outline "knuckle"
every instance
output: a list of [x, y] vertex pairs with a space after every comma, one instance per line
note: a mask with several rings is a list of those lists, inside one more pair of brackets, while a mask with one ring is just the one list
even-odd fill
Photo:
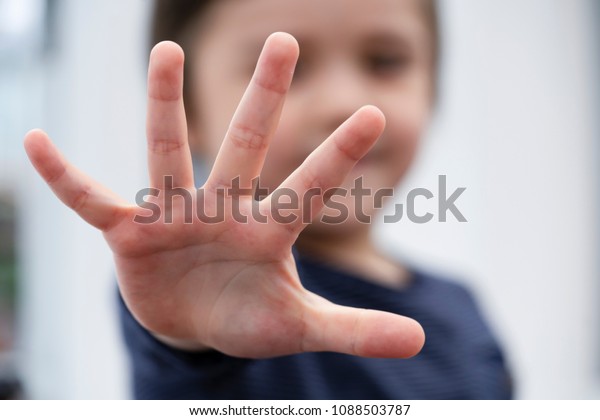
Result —
[[122, 208], [118, 206], [109, 211], [110, 215], [111, 216], [107, 217], [100, 223], [97, 226], [100, 230], [104, 232], [108, 231], [112, 229], [120, 223], [124, 218], [127, 212]]
[[357, 143], [353, 143], [340, 141], [336, 141], [335, 144], [337, 151], [345, 158], [351, 161], [357, 161], [361, 159], [363, 155], [363, 148], [357, 146]]
[[169, 138], [156, 138], [151, 140], [148, 144], [151, 151], [156, 154], [162, 155], [166, 155], [175, 151], [180, 150], [184, 146], [184, 142], [177, 139]]
[[228, 136], [231, 143], [236, 147], [251, 150], [262, 150], [267, 146], [268, 140], [267, 134], [262, 133], [255, 129], [239, 125], [232, 125], [229, 131]]
[[260, 77], [255, 78], [254, 82], [259, 88], [263, 89], [268, 92], [271, 92], [277, 95], [285, 95], [287, 92], [287, 84], [276, 78], [275, 79], [271, 78], [264, 77], [258, 76]]
[[67, 204], [70, 208], [77, 212], [84, 208], [89, 199], [90, 195], [90, 188], [88, 185], [84, 185], [80, 190], [76, 191], [72, 197], [69, 200]]
[[46, 179], [47, 184], [51, 186], [61, 179], [66, 172], [67, 170], [66, 166], [62, 165], [58, 168], [52, 168], [51, 170], [47, 170], [45, 174], [44, 175], [45, 181]]
[[306, 166], [302, 172], [302, 184], [304, 191], [311, 190], [317, 190], [320, 197], [327, 189], [327, 184], [324, 179], [309, 166]]

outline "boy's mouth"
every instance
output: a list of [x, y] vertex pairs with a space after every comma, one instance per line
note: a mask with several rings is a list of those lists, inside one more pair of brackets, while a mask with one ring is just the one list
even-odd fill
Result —
[[370, 150], [366, 155], [357, 162], [355, 166], [360, 166], [360, 167], [378, 162], [385, 158], [386, 155], [383, 149], [376, 146]]
[[[371, 150], [364, 156], [356, 162], [355, 167], [362, 167], [383, 161], [387, 157], [388, 153], [385, 151], [384, 147], [375, 144]], [[301, 165], [304, 161], [311, 153], [305, 153], [307, 154], [300, 155], [297, 160], [296, 165], [297, 166]]]

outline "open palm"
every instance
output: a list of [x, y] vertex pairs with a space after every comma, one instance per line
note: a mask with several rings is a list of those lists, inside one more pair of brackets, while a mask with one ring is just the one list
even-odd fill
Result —
[[[42, 131], [34, 130], [26, 134], [25, 147], [31, 162], [59, 198], [90, 224], [100, 229], [114, 254], [121, 293], [131, 312], [142, 325], [163, 341], [181, 348], [194, 349], [213, 348], [230, 355], [242, 357], [268, 357], [310, 351], [332, 351], [371, 357], [408, 357], [418, 353], [425, 337], [419, 324], [408, 318], [384, 312], [339, 306], [304, 289], [299, 280], [291, 248], [305, 224], [302, 215], [315, 214], [323, 207], [323, 193], [340, 185], [355, 163], [366, 153], [382, 132], [385, 121], [380, 111], [370, 106], [362, 107], [316, 149], [280, 186], [300, 197], [310, 189], [318, 188], [321, 194], [285, 213], [287, 222], [281, 222], [273, 194], [257, 203], [252, 195], [252, 180], [260, 175], [270, 140], [276, 128], [298, 55], [298, 44], [289, 34], [277, 33], [268, 37], [251, 81], [233, 118], [207, 182], [198, 191], [194, 185], [182, 94], [183, 76], [183, 51], [170, 41], [157, 44], [151, 55], [149, 73], [147, 127], [150, 186], [161, 193], [152, 204], [162, 214], [158, 221], [146, 221], [150, 210], [126, 202], [88, 177], [66, 161]], [[196, 216], [196, 210], [200, 205], [206, 215], [223, 214], [223, 221], [211, 223]], [[189, 192], [192, 201], [178, 197], [164, 201], [166, 189]], [[249, 193], [235, 198], [226, 192], [237, 184]], [[260, 210], [265, 220], [252, 217], [252, 208]], [[249, 215], [245, 222], [235, 214]]]

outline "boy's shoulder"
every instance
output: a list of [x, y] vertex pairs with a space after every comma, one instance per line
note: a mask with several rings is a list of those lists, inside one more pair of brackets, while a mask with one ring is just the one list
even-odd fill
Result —
[[312, 259], [300, 258], [298, 262], [298, 269], [302, 283], [307, 289], [320, 295], [332, 301], [343, 305], [375, 309], [417, 317], [434, 318], [443, 323], [462, 323], [465, 318], [479, 318], [481, 314], [473, 293], [465, 282], [453, 277], [411, 265], [405, 266], [409, 273], [409, 280], [407, 284], [396, 288], [383, 285], [373, 282], [344, 270]]
[[299, 271], [302, 279], [306, 286], [328, 287], [329, 283], [335, 285], [335, 289], [341, 291], [345, 289], [370, 294], [379, 294], [403, 296], [410, 295], [412, 299], [418, 295], [429, 296], [440, 295], [450, 298], [474, 301], [473, 296], [466, 283], [458, 278], [439, 273], [419, 266], [408, 264], [402, 264], [409, 273], [407, 285], [396, 288], [375, 283], [341, 268], [332, 266], [324, 262], [302, 256], [296, 254]]
[[500, 351], [495, 335], [488, 323], [485, 311], [479, 304], [479, 300], [474, 290], [465, 282], [453, 277], [420, 269], [413, 270], [415, 277], [415, 292], [411, 297], [411, 301], [404, 302], [406, 310], [404, 314], [418, 320], [429, 331], [428, 340], [435, 341], [435, 335], [444, 339], [436, 344], [443, 345], [453, 340], [459, 343], [467, 343], [474, 348], [480, 349], [487, 348], [483, 353], [499, 355]]
[[421, 268], [411, 268], [411, 272], [413, 277], [412, 292], [412, 298], [424, 301], [436, 311], [453, 311], [457, 314], [470, 312], [479, 314], [480, 310], [477, 303], [477, 299], [471, 286], [465, 281], [460, 278], [425, 270]]
[[473, 300], [473, 294], [469, 285], [462, 279], [456, 276], [452, 276], [434, 271], [425, 269], [421, 267], [409, 266], [408, 269], [413, 280], [413, 287], [425, 289], [429, 292], [433, 292], [464, 299]]

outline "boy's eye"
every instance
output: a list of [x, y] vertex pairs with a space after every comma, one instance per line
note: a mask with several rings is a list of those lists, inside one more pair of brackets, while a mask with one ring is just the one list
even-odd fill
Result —
[[405, 68], [408, 61], [405, 56], [398, 54], [370, 54], [365, 57], [365, 63], [367, 70], [377, 75], [384, 76], [390, 76], [398, 74]]

